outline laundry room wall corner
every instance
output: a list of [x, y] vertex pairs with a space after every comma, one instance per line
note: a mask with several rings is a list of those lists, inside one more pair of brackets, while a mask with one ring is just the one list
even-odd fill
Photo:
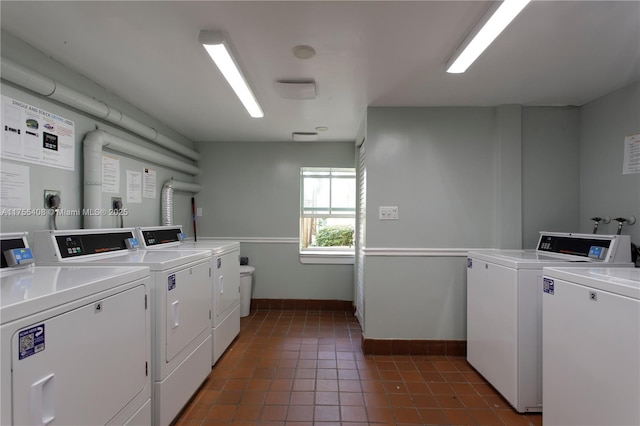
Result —
[[198, 219], [198, 234], [203, 237], [219, 239], [232, 239], [241, 243], [241, 256], [248, 256], [250, 265], [257, 268], [253, 278], [253, 299], [303, 299], [353, 301], [353, 265], [324, 265], [302, 264], [299, 259], [300, 195], [300, 167], [336, 167], [353, 168], [355, 160], [354, 141], [339, 142], [198, 142], [197, 147], [202, 156], [202, 162], [207, 164], [197, 179], [203, 188], [199, 198], [203, 213]]
[[640, 173], [630, 174], [623, 174], [623, 166], [625, 137], [640, 133], [640, 81], [605, 95], [581, 107], [580, 122], [580, 231], [589, 233], [594, 223], [589, 219], [594, 216], [609, 216], [613, 220], [608, 224], [603, 225], [599, 233], [616, 233], [618, 224], [613, 218], [635, 216], [637, 220], [635, 224], [623, 227], [622, 233], [631, 235], [631, 241], [640, 245]]
[[[169, 150], [112, 123], [35, 92], [3, 79], [0, 86], [3, 103], [16, 101], [21, 105], [29, 106], [73, 122], [73, 158], [71, 167], [64, 168], [24, 161], [20, 158], [3, 155], [2, 165], [21, 170], [25, 187], [28, 183], [28, 195], [21, 203], [21, 208], [28, 208], [32, 214], [2, 215], [1, 220], [3, 229], [17, 229], [30, 232], [29, 239], [35, 230], [50, 229], [50, 212], [41, 213], [44, 209], [44, 190], [61, 190], [60, 212], [56, 217], [56, 224], [59, 229], [74, 229], [83, 227], [83, 140], [86, 134], [99, 128], [134, 145], [152, 149], [161, 153], [172, 154]], [[164, 181], [172, 178], [183, 181], [193, 181], [193, 176], [141, 159], [111, 151], [107, 148], [103, 154], [118, 164], [117, 171], [113, 176], [120, 180], [116, 192], [101, 191], [101, 205], [96, 207], [105, 209], [101, 227], [119, 227], [121, 217], [125, 226], [159, 225], [161, 217], [160, 191]], [[153, 129], [189, 149], [193, 149], [193, 143], [180, 134], [114, 94], [9, 33], [1, 31], [1, 49], [3, 58], [43, 76], [50, 81], [55, 81], [67, 86], [68, 91], [78, 92], [88, 98], [102, 102], [127, 115], [131, 120]], [[150, 170], [155, 177], [154, 197], [149, 193], [127, 198], [127, 179], [128, 175], [142, 177], [146, 170]], [[191, 223], [190, 194], [178, 193], [174, 196], [176, 221], [187, 224]], [[112, 197], [121, 197], [126, 214], [120, 217], [109, 213], [112, 203]], [[103, 214], [98, 209], [95, 214]], [[191, 233], [190, 228], [186, 228], [187, 233]]]

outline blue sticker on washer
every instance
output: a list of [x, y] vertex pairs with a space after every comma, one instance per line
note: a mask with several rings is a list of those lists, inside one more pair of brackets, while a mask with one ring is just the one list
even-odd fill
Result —
[[45, 324], [41, 324], [19, 332], [19, 360], [26, 358], [44, 350], [45, 348]]
[[547, 293], [551, 295], [554, 295], [554, 280], [549, 278], [543, 278], [543, 292]]
[[175, 274], [172, 274], [168, 276], [168, 291], [169, 291], [173, 290], [176, 286], [176, 278]]
[[467, 258], [467, 268], [472, 268], [472, 260], [471, 258]]

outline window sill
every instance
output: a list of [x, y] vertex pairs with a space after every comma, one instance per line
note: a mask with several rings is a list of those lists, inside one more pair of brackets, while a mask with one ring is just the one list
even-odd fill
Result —
[[305, 251], [299, 254], [301, 263], [306, 264], [354, 264], [355, 258], [355, 254], [352, 252], [327, 252]]

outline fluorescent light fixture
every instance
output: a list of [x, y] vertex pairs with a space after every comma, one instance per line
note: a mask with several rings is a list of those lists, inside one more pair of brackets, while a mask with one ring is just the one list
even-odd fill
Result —
[[199, 35], [198, 40], [206, 50], [220, 70], [252, 118], [260, 118], [264, 116], [263, 112], [248, 84], [232, 56], [228, 44], [225, 40], [221, 31], [212, 31], [202, 30]]
[[446, 69], [447, 73], [463, 73], [501, 33], [509, 24], [524, 8], [531, 0], [505, 0], [501, 2], [494, 3], [468, 37], [456, 51], [452, 58], [447, 62]]

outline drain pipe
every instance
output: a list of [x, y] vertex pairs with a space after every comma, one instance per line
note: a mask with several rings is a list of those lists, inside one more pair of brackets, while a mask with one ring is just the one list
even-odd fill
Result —
[[[200, 169], [194, 165], [186, 162], [177, 160], [169, 156], [135, 144], [110, 134], [102, 130], [96, 130], [87, 133], [83, 141], [84, 163], [84, 212], [99, 212], [101, 207], [102, 189], [102, 154], [104, 148], [128, 155], [192, 175], [199, 175]], [[102, 220], [101, 214], [86, 214], [84, 218], [84, 229], [90, 229], [101, 228]]]
[[161, 194], [162, 225], [173, 225], [173, 194], [174, 190], [189, 192], [194, 193], [200, 192], [202, 188], [201, 185], [192, 183], [177, 181], [171, 179], [164, 183]]
[[50, 78], [22, 66], [2, 56], [0, 60], [0, 70], [1, 78], [12, 83], [52, 99], [133, 132], [191, 160], [200, 160], [200, 154], [192, 149], [161, 134], [155, 129], [144, 124], [126, 115], [103, 102], [90, 97]]

